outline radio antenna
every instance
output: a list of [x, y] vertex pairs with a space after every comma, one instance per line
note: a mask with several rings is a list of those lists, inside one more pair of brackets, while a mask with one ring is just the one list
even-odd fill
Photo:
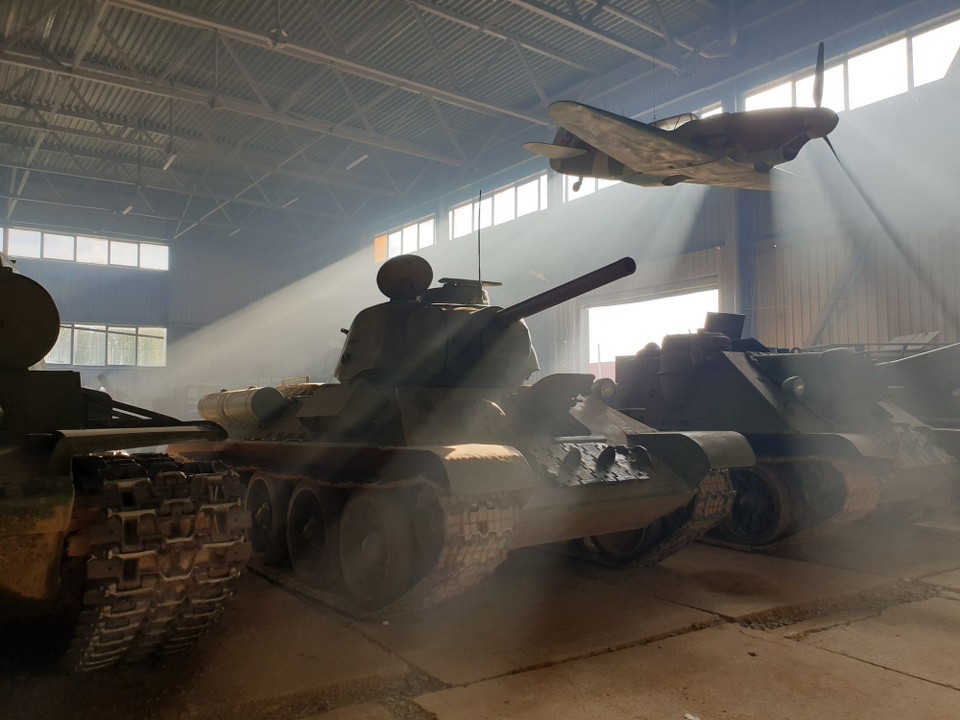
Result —
[[482, 189], [478, 192], [477, 215], [477, 227], [478, 275], [478, 292], [480, 297], [482, 298], [481, 256], [480, 233], [481, 217]]

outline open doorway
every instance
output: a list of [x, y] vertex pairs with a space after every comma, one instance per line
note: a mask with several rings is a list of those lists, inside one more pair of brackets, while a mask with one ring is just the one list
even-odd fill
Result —
[[719, 290], [715, 288], [643, 301], [591, 307], [587, 308], [589, 354], [587, 371], [598, 377], [615, 378], [615, 358], [619, 355], [633, 355], [650, 341], [660, 344], [664, 335], [693, 332], [702, 327], [707, 312], [717, 312], [719, 308]]

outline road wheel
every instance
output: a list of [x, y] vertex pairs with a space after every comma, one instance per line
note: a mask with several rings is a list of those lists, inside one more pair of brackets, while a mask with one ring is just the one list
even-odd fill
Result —
[[730, 517], [719, 525], [714, 534], [723, 540], [752, 547], [761, 547], [775, 542], [788, 534], [793, 526], [794, 505], [787, 484], [786, 470], [780, 465], [761, 463], [754, 467], [730, 471], [731, 483], [736, 493]]
[[288, 507], [286, 522], [287, 547], [292, 566], [298, 577], [312, 586], [326, 588], [336, 585], [340, 577], [339, 538], [339, 516], [342, 509], [342, 502], [337, 492], [329, 488], [322, 487], [312, 480], [304, 480], [293, 491]]
[[289, 484], [275, 479], [263, 473], [255, 473], [248, 483], [245, 505], [252, 515], [252, 524], [250, 532], [250, 540], [254, 558], [265, 564], [275, 564], [281, 562], [287, 555], [285, 528], [285, 519], [290, 493]]
[[622, 565], [628, 565], [634, 560], [639, 558], [655, 547], [664, 537], [665, 525], [663, 520], [659, 518], [646, 527], [632, 530], [604, 534], [590, 537], [600, 556], [611, 562]]
[[372, 489], [355, 491], [346, 502], [340, 523], [340, 554], [342, 575], [349, 595], [365, 609], [378, 609], [397, 599], [409, 589], [413, 582], [415, 562], [415, 540], [410, 519], [399, 494], [393, 491]]

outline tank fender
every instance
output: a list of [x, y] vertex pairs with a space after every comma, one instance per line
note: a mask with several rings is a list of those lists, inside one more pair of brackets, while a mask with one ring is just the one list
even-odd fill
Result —
[[212, 422], [198, 423], [164, 427], [132, 427], [128, 428], [60, 430], [55, 433], [56, 444], [51, 454], [45, 473], [55, 475], [69, 474], [73, 455], [121, 449], [130, 449], [154, 446], [177, 442], [206, 441], [223, 440], [226, 436], [226, 431]]
[[795, 434], [750, 434], [749, 439], [757, 455], [787, 459], [799, 458], [808, 459], [812, 457], [837, 459], [864, 458], [883, 463], [893, 463], [895, 451], [887, 442], [878, 435], [849, 433], [797, 433]]
[[705, 431], [701, 432], [657, 432], [628, 435], [628, 446], [641, 446], [669, 467], [693, 487], [699, 484], [710, 471], [753, 466], [756, 462], [756, 456], [747, 439], [739, 433], [726, 431]]
[[537, 486], [535, 474], [521, 453], [514, 448], [503, 445], [474, 443], [422, 448], [434, 453], [442, 462], [451, 493], [455, 495], [469, 495], [533, 490]]

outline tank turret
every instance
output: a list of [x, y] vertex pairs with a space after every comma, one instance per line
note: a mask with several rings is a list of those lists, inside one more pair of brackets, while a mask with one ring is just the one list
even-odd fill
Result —
[[417, 255], [403, 255], [382, 265], [376, 281], [388, 300], [359, 312], [349, 329], [336, 375], [339, 382], [221, 392], [201, 399], [200, 414], [229, 428], [229, 440], [206, 447], [178, 450], [185, 457], [217, 458], [247, 477], [247, 504], [254, 517], [251, 540], [258, 561], [275, 566], [288, 556], [298, 578], [324, 591], [333, 603], [370, 610], [434, 602], [465, 590], [490, 573], [512, 548], [572, 540], [589, 549], [590, 556], [625, 566], [654, 562], [695, 539], [725, 516], [732, 497], [726, 469], [755, 462], [745, 439], [734, 433], [658, 433], [605, 405], [594, 393], [592, 374], [553, 374], [526, 385], [538, 362], [524, 319], [632, 273], [636, 264], [628, 257], [507, 308], [490, 305], [484, 291], [489, 283], [449, 278], [433, 289], [431, 265]]
[[514, 387], [526, 381], [539, 367], [528, 329], [523, 319], [633, 273], [636, 267], [635, 262], [627, 257], [507, 308], [492, 306], [484, 301], [483, 282], [444, 278], [442, 288], [429, 289], [433, 274], [428, 262], [417, 255], [403, 255], [385, 262], [377, 276], [378, 286], [390, 301], [362, 310], [350, 327], [335, 375], [342, 383], [362, 378], [379, 385], [434, 387]]

